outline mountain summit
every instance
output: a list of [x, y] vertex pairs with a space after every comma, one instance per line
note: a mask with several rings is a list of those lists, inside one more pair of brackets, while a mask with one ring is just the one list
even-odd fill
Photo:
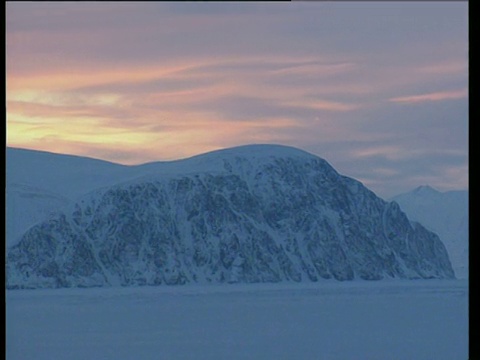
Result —
[[357, 181], [339, 174], [324, 159], [294, 148], [272, 145], [252, 145], [216, 151], [179, 161], [143, 165], [138, 177], [120, 179], [118, 184], [95, 189], [81, 197], [61, 212], [30, 228], [7, 253], [7, 288], [80, 287], [119, 285], [158, 285], [162, 284], [303, 281], [402, 278], [453, 278], [454, 274], [445, 248], [439, 238], [419, 224], [410, 222], [395, 202], [385, 202]]

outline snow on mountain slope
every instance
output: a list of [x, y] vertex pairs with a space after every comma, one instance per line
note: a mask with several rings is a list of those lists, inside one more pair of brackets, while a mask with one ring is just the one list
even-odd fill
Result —
[[276, 145], [249, 145], [214, 151], [185, 159], [161, 162], [153, 162], [140, 165], [126, 166], [92, 158], [7, 147], [6, 152], [6, 163], [7, 169], [6, 174], [7, 184], [21, 184], [42, 189], [72, 199], [97, 188], [111, 185], [152, 173], [171, 173], [176, 174], [180, 173], [216, 171], [225, 159], [240, 156], [247, 157], [252, 161], [271, 158], [277, 156], [313, 156], [301, 150], [286, 146]]
[[431, 231], [435, 232], [444, 243], [449, 254], [457, 278], [468, 278], [468, 242], [469, 236], [468, 191], [456, 191], [440, 192], [428, 186], [421, 186], [410, 192], [395, 196], [391, 199], [396, 201], [407, 215], [411, 219], [419, 222]]
[[41, 221], [53, 215], [57, 211], [69, 204], [69, 200], [61, 196], [42, 189], [20, 184], [10, 183], [6, 195], [6, 235], [7, 247], [13, 245], [19, 241], [20, 237], [28, 228]]
[[323, 159], [294, 148], [268, 145], [254, 145], [216, 151], [180, 161], [142, 165], [138, 178], [119, 177], [116, 185], [97, 189], [82, 197], [61, 214], [28, 230], [17, 245], [10, 248], [7, 259], [7, 284], [8, 288], [163, 284], [243, 282], [313, 281], [332, 278], [337, 280], [399, 278], [453, 278], [453, 272], [445, 248], [437, 236], [416, 223], [411, 223], [396, 204], [383, 201], [357, 181], [339, 174]]
[[51, 193], [73, 200], [77, 197], [99, 187], [112, 185], [126, 178], [139, 176], [140, 171], [134, 167], [126, 166], [95, 159], [77, 156], [57, 154], [46, 152], [12, 148], [6, 148], [6, 170], [7, 192], [11, 184], [21, 184], [42, 189]]
[[6, 190], [7, 204], [6, 239], [7, 247], [17, 242], [18, 237], [34, 224], [43, 220], [53, 211], [63, 206], [69, 202], [74, 202], [76, 198], [96, 189], [110, 186], [153, 173], [172, 174], [195, 172], [215, 172], [217, 168], [222, 166], [223, 157], [228, 156], [247, 155], [252, 159], [262, 156], [280, 155], [284, 153], [304, 155], [308, 154], [300, 150], [281, 146], [256, 145], [240, 147], [219, 151], [213, 151], [206, 156], [200, 155], [187, 159], [165, 162], [154, 162], [133, 166], [126, 166], [105, 161], [84, 157], [23, 149], [11, 148], [7, 147], [6, 152]]
[[12, 148], [6, 148], [6, 245], [10, 246], [16, 243], [21, 235], [33, 225], [46, 219], [54, 211], [59, 210], [68, 203], [73, 201], [79, 196], [101, 186], [110, 186], [123, 179], [137, 176], [142, 173], [132, 167], [124, 166], [90, 158], [68, 155], [57, 154], [46, 152]]

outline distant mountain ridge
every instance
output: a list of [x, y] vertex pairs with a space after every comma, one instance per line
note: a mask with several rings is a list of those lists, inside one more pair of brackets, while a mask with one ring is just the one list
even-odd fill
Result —
[[458, 278], [468, 278], [469, 260], [469, 212], [468, 191], [464, 190], [441, 192], [427, 185], [423, 185], [409, 192], [395, 196], [391, 200], [396, 201], [411, 220], [418, 221], [428, 229], [438, 235], [445, 245], [449, 254], [455, 273]]
[[[179, 161], [148, 164], [137, 167], [113, 166], [111, 172], [84, 165], [84, 169], [98, 171], [84, 173], [67, 161], [63, 169], [72, 167], [77, 182], [100, 173], [89, 193], [72, 200], [61, 212], [29, 229], [7, 252], [7, 288], [17, 288], [181, 284], [189, 282], [257, 282], [338, 280], [400, 278], [453, 278], [454, 274], [445, 248], [439, 238], [419, 224], [409, 221], [396, 203], [385, 202], [357, 181], [339, 174], [323, 159], [298, 149], [276, 145], [250, 145], [207, 153]], [[60, 174], [61, 179], [67, 179], [71, 174]], [[100, 178], [104, 185], [98, 187]]]
[[133, 166], [128, 166], [97, 159], [72, 155], [67, 155], [47, 152], [13, 148], [7, 147], [6, 152], [6, 184], [21, 184], [37, 188], [72, 200], [96, 188], [113, 185], [123, 179], [134, 178], [144, 173], [148, 173], [157, 163]]

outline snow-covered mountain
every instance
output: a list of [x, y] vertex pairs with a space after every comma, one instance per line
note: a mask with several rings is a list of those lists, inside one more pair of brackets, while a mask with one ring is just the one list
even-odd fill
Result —
[[60, 210], [65, 206], [70, 203], [69, 199], [43, 189], [15, 183], [10, 183], [6, 195], [6, 234], [7, 246], [11, 246], [18, 242], [21, 236], [28, 228], [52, 216], [55, 212]]
[[157, 162], [134, 166], [126, 166], [105, 161], [84, 157], [6, 147], [6, 244], [8, 248], [17, 243], [20, 235], [33, 225], [46, 219], [55, 211], [75, 202], [77, 198], [97, 188], [108, 186], [155, 171], [164, 164]]
[[[149, 164], [138, 167], [123, 167], [107, 163], [108, 170], [85, 166], [86, 172], [66, 162], [62, 168], [52, 164], [51, 172], [71, 167], [76, 181], [85, 185], [91, 176], [96, 189], [74, 201], [62, 211], [29, 229], [7, 253], [7, 288], [18, 288], [161, 284], [180, 284], [188, 282], [248, 282], [315, 281], [332, 278], [339, 280], [397, 278], [452, 278], [454, 274], [445, 248], [439, 238], [419, 224], [410, 222], [395, 202], [385, 202], [357, 181], [339, 174], [323, 159], [294, 148], [272, 145], [251, 145], [213, 152], [180, 161]], [[66, 185], [55, 187], [64, 193], [75, 193], [74, 185]], [[50, 175], [50, 182], [69, 178], [70, 174]]]
[[391, 199], [397, 202], [410, 219], [419, 222], [431, 231], [439, 235], [446, 247], [457, 278], [468, 278], [468, 244], [469, 234], [468, 191], [454, 191], [440, 192], [429, 186], [421, 186], [410, 192], [395, 196]]
[[96, 188], [113, 185], [119, 182], [146, 174], [157, 169], [162, 166], [162, 162], [133, 166], [127, 166], [91, 158], [23, 149], [11, 148], [6, 148], [6, 174], [7, 192], [14, 185], [29, 186], [73, 201], [78, 197]]

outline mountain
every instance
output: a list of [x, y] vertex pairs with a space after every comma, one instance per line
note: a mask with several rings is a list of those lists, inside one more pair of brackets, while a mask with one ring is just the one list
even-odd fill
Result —
[[7, 246], [11, 246], [18, 242], [21, 236], [28, 228], [45, 219], [52, 216], [57, 211], [69, 204], [70, 200], [57, 194], [36, 187], [15, 183], [8, 184], [8, 190], [6, 193], [6, 232]]
[[33, 225], [47, 218], [55, 211], [75, 202], [77, 198], [97, 188], [111, 186], [117, 183], [156, 171], [157, 169], [165, 167], [162, 162], [157, 162], [134, 166], [126, 166], [91, 158], [6, 147], [6, 244], [8, 248], [17, 243], [20, 235]]
[[[302, 281], [317, 281], [321, 279], [351, 280], [355, 279], [376, 280], [387, 278], [453, 278], [454, 274], [445, 247], [437, 236], [419, 224], [410, 221], [395, 202], [385, 202], [357, 181], [339, 174], [323, 159], [295, 148], [275, 145], [249, 145], [209, 153], [178, 161], [149, 164], [139, 167], [138, 177], [133, 177], [132, 167], [118, 177], [116, 184], [97, 188], [78, 198], [56, 215], [30, 228], [7, 252], [7, 288], [74, 287], [179, 284], [191, 282], [208, 283]], [[97, 173], [75, 174], [81, 177], [96, 177]], [[69, 174], [61, 174], [60, 178], [67, 179]]]
[[413, 190], [413, 191], [395, 196], [391, 199], [397, 202], [410, 219], [420, 222], [428, 229], [438, 235], [445, 245], [457, 278], [468, 278], [469, 248], [468, 244], [469, 234], [468, 191], [454, 191], [440, 192], [429, 186], [421, 186]]
[[91, 158], [22, 149], [6, 147], [6, 176], [7, 190], [13, 185], [19, 184], [40, 189], [46, 192], [72, 200], [96, 188], [113, 185], [121, 181], [146, 174], [162, 164], [161, 162], [135, 166], [127, 166]]

